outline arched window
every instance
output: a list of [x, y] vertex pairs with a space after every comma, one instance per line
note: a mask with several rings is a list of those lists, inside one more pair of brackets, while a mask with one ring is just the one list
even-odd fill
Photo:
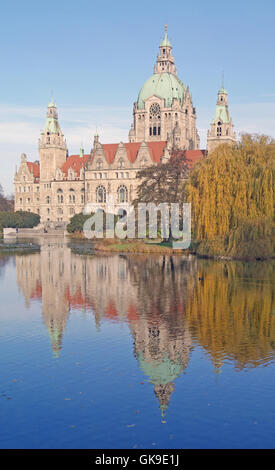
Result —
[[46, 198], [46, 204], [50, 204], [50, 198], [48, 195]]
[[127, 187], [123, 185], [118, 188], [118, 201], [119, 203], [123, 203], [128, 202], [128, 192]]
[[106, 189], [102, 186], [98, 186], [96, 189], [96, 202], [99, 203], [105, 203], [106, 201]]
[[82, 188], [81, 193], [81, 203], [83, 203], [84, 205], [85, 199], [85, 192], [84, 188]]
[[219, 121], [217, 124], [217, 136], [221, 136], [222, 134], [222, 126], [221, 128], [222, 123]]
[[75, 193], [74, 189], [70, 188], [69, 193], [69, 202], [71, 203], [75, 203]]
[[57, 191], [57, 197], [58, 203], [63, 203], [63, 193], [62, 189], [59, 188]]

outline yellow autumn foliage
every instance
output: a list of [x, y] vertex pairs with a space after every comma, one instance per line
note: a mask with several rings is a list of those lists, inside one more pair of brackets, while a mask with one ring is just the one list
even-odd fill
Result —
[[[209, 254], [220, 254], [236, 256], [242, 256], [244, 250], [245, 256], [254, 255], [253, 251], [260, 239], [265, 249], [264, 257], [274, 254], [274, 214], [275, 192], [275, 141], [267, 136], [262, 136], [245, 134], [237, 144], [233, 146], [225, 144], [219, 146], [204, 160], [200, 161], [193, 169], [185, 189], [188, 201], [192, 203], [193, 228], [196, 240], [201, 243], [201, 248]], [[269, 246], [265, 244], [269, 239]], [[256, 256], [260, 255], [258, 250]]]

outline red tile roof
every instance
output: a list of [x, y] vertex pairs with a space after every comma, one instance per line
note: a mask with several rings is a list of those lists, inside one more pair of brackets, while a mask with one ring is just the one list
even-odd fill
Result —
[[186, 158], [190, 161], [188, 163], [191, 168], [197, 161], [198, 161], [206, 157], [206, 150], [186, 150], [185, 153]]
[[109, 164], [112, 164], [114, 160], [116, 152], [117, 152], [118, 146], [120, 144], [104, 144], [103, 146], [106, 159]]
[[[79, 155], [72, 155], [68, 157], [61, 170], [67, 177], [69, 168], [72, 168], [75, 172], [77, 177], [80, 177], [80, 171], [90, 158], [90, 154], [86, 154], [82, 157]], [[160, 141], [156, 142], [146, 142], [153, 162], [155, 163], [159, 163], [164, 151], [166, 145], [166, 141]], [[206, 150], [186, 150], [185, 155], [189, 161], [190, 168], [198, 161], [206, 156]], [[129, 161], [133, 164], [136, 160], [141, 143], [126, 143], [124, 144]], [[113, 163], [119, 144], [103, 144], [104, 153], [109, 164]], [[39, 178], [40, 174], [40, 167], [39, 163], [27, 162], [29, 170], [35, 178]], [[93, 154], [91, 158], [95, 155]]]
[[138, 143], [126, 143], [124, 144], [127, 154], [128, 158], [131, 163], [134, 163], [137, 157], [138, 152], [140, 147], [140, 142], [136, 142]]
[[[166, 141], [159, 141], [155, 142], [146, 142], [152, 159], [154, 163], [159, 163], [164, 151], [166, 145]], [[137, 157], [141, 145], [141, 141], [136, 143], [135, 142], [131, 143], [123, 143], [126, 150], [128, 158], [131, 163], [134, 163]], [[115, 157], [119, 144], [103, 144], [102, 146], [108, 163], [111, 164], [114, 162]], [[95, 152], [93, 152], [92, 159], [94, 156]]]
[[62, 171], [66, 176], [68, 173], [69, 168], [71, 168], [76, 172], [76, 176], [80, 177], [80, 170], [87, 162], [90, 156], [90, 154], [83, 155], [83, 157], [80, 157], [80, 155], [72, 155], [68, 157], [66, 161], [61, 168]]
[[35, 178], [39, 178], [40, 174], [40, 167], [39, 163], [29, 162], [27, 162], [27, 165], [30, 172], [34, 177]]
[[147, 145], [149, 149], [152, 160], [156, 163], [159, 163], [164, 151], [164, 149], [166, 145], [166, 141], [160, 141], [158, 142], [147, 142]]

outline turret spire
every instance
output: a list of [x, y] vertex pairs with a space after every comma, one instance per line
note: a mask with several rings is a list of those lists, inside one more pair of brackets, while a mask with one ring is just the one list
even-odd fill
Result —
[[210, 152], [220, 144], [223, 143], [233, 143], [237, 140], [233, 129], [233, 125], [232, 120], [229, 113], [228, 102], [228, 94], [224, 87], [224, 75], [222, 75], [222, 87], [218, 91], [218, 95], [216, 105], [216, 109], [214, 119], [212, 120], [210, 129], [208, 132], [208, 152]]
[[167, 46], [171, 47], [172, 49], [172, 47], [168, 39], [167, 32], [167, 24], [165, 24], [165, 33], [164, 38], [160, 45], [160, 47]]
[[167, 35], [167, 26], [165, 23], [165, 31], [164, 38], [161, 42], [159, 48], [160, 48], [160, 52], [158, 56], [157, 57], [157, 62], [154, 68], [154, 73], [159, 73], [166, 72], [173, 73], [175, 76], [177, 73], [176, 68], [174, 62], [174, 58], [171, 53], [172, 49], [172, 47]]
[[51, 102], [49, 103], [46, 118], [46, 122], [39, 141], [40, 165], [40, 180], [48, 180], [55, 177], [56, 169], [62, 167], [66, 160], [67, 149], [66, 140], [65, 140], [58, 121], [58, 117], [56, 105], [51, 98]]

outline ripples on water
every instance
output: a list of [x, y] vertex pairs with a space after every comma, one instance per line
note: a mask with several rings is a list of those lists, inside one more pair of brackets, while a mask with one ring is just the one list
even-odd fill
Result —
[[149, 255], [79, 255], [79, 247], [61, 242], [43, 241], [40, 253], [0, 257], [1, 307], [1, 349], [3, 380], [0, 405], [4, 426], [0, 432], [0, 447], [106, 447], [158, 447], [162, 448], [199, 447], [274, 447], [275, 404], [273, 399], [275, 336], [275, 262], [250, 263], [200, 260], [193, 257]]

